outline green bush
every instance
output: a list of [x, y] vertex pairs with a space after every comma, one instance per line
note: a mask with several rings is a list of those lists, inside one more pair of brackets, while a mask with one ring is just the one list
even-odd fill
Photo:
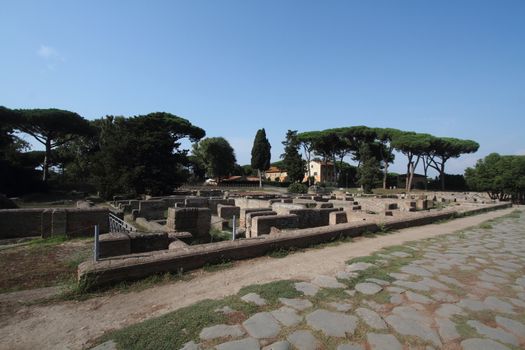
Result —
[[292, 183], [288, 188], [288, 192], [291, 193], [297, 193], [304, 194], [308, 192], [308, 188], [305, 184], [299, 183]]

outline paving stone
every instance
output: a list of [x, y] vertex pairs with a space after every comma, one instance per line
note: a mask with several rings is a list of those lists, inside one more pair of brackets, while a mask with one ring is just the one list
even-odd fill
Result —
[[315, 296], [319, 290], [318, 286], [311, 283], [305, 282], [298, 282], [294, 284], [296, 290], [303, 293], [304, 295], [311, 296]]
[[521, 337], [525, 336], [525, 325], [518, 321], [503, 317], [499, 316], [496, 316], [495, 320], [498, 325], [503, 328], [518, 336], [522, 336]]
[[[407, 320], [413, 320], [419, 323], [425, 324], [429, 326], [432, 324], [432, 319], [416, 309], [416, 304], [411, 306], [399, 306], [395, 307], [392, 311], [393, 314]], [[423, 311], [425, 310], [422, 306]]]
[[485, 273], [499, 277], [507, 279], [509, 275], [501, 271], [489, 268], [483, 270]]
[[427, 285], [423, 284], [419, 282], [405, 281], [401, 280], [397, 280], [392, 283], [398, 286], [414, 290], [421, 291], [430, 291], [430, 287]]
[[375, 283], [382, 286], [386, 286], [390, 284], [390, 282], [383, 280], [375, 278], [369, 278], [365, 280], [367, 281], [365, 282], [370, 282]]
[[482, 281], [478, 281], [476, 284], [477, 288], [482, 289], [495, 290], [499, 290], [499, 287], [494, 284], [494, 283]]
[[395, 305], [399, 305], [399, 304], [403, 303], [403, 299], [401, 295], [402, 294], [391, 294], [390, 297], [390, 303]]
[[386, 323], [384, 321], [379, 314], [376, 313], [376, 312], [366, 308], [359, 308], [355, 310], [355, 312], [369, 327], [376, 329], [386, 329], [387, 327]]
[[[105, 342], [100, 344], [97, 346], [90, 349], [91, 350], [117, 350], [117, 345], [113, 340], [109, 340]], [[181, 350], [191, 350], [195, 349], [196, 350], [200, 350], [200, 348], [190, 348], [186, 349], [185, 347]]]
[[470, 320], [466, 323], [476, 330], [479, 334], [500, 342], [509, 344], [514, 346], [518, 346], [518, 342], [517, 338], [513, 335], [501, 329], [497, 328], [490, 327], [478, 321], [474, 320]]
[[525, 308], [525, 302], [519, 299], [508, 297], [510, 298], [505, 298], [508, 300], [513, 304], [516, 306], [523, 308]]
[[362, 345], [355, 343], [350, 343], [346, 344], [340, 344], [337, 348], [336, 350], [365, 350], [365, 349]]
[[352, 304], [348, 303], [344, 303], [332, 302], [331, 303], [327, 304], [338, 311], [342, 312], [346, 312], [350, 310], [352, 308]]
[[395, 279], [400, 280], [408, 280], [411, 276], [409, 274], [401, 273], [396, 273], [392, 272], [394, 273], [389, 273], [389, 276]]
[[511, 304], [504, 301], [498, 298], [493, 296], [488, 296], [484, 301], [485, 304], [492, 310], [505, 313], [514, 314], [513, 307]]
[[407, 291], [405, 294], [405, 295], [407, 298], [409, 300], [416, 303], [427, 304], [433, 303], [433, 301], [429, 298], [423, 295], [415, 293], [411, 291]]
[[461, 342], [461, 346], [463, 350], [510, 350], [509, 348], [499, 343], [489, 339], [473, 338], [472, 339], [468, 339]]
[[226, 342], [216, 346], [215, 349], [220, 350], [259, 350], [260, 346], [258, 340], [257, 340], [253, 338], [247, 338], [239, 340]]
[[370, 350], [402, 350], [402, 346], [400, 342], [393, 335], [389, 334], [385, 334], [367, 333], [367, 340], [370, 346]]
[[460, 307], [468, 309], [472, 311], [480, 311], [489, 310], [488, 306], [484, 303], [478, 300], [473, 299], [469, 298], [466, 298], [461, 300], [456, 304]]
[[404, 266], [399, 270], [402, 272], [407, 274], [419, 276], [424, 277], [429, 277], [433, 276], [433, 273], [423, 268], [410, 265], [406, 266]]
[[424, 323], [418, 322], [412, 319], [404, 318], [394, 315], [390, 315], [385, 318], [386, 322], [399, 334], [406, 335], [415, 336], [426, 341], [428, 341], [440, 348], [442, 345], [439, 337], [436, 332]]
[[355, 296], [356, 292], [355, 290], [345, 290], [344, 292], [350, 296], [352, 297]]
[[311, 282], [316, 285], [325, 288], [334, 288], [332, 289], [341, 288], [346, 288], [346, 285], [343, 284], [337, 281], [338, 280], [334, 277], [322, 275], [319, 275], [314, 278]]
[[438, 317], [445, 318], [449, 318], [453, 316], [454, 315], [463, 315], [465, 314], [462, 308], [458, 307], [457, 305], [451, 304], [441, 304], [438, 309], [436, 309], [435, 313]]
[[358, 276], [358, 273], [354, 272], [342, 271], [340, 271], [336, 273], [336, 278], [338, 279], [347, 280], [355, 278]]
[[304, 330], [300, 330], [292, 333], [293, 334], [288, 335], [287, 340], [298, 350], [318, 350], [322, 346], [320, 342], [314, 337], [310, 331]]
[[383, 289], [380, 285], [374, 284], [376, 283], [362, 282], [364, 283], [359, 283], [355, 286], [355, 290], [363, 294], [369, 295], [373, 295], [378, 293], [379, 292]]
[[377, 312], [385, 312], [387, 309], [388, 308], [384, 305], [378, 303], [373, 300], [364, 300], [361, 302]]
[[203, 340], [210, 340], [218, 338], [227, 337], [239, 337], [244, 335], [245, 331], [241, 327], [237, 325], [232, 325], [221, 324], [203, 328], [198, 337]]
[[525, 287], [525, 277], [520, 277], [516, 279], [515, 283], [524, 287]]
[[258, 295], [259, 294], [253, 293], [249, 293], [241, 297], [241, 298], [243, 301], [253, 303], [259, 306], [263, 306], [267, 304], [267, 301], [263, 298]]
[[237, 311], [228, 306], [223, 306], [225, 307], [215, 309], [214, 311], [220, 313], [222, 313], [226, 315], [231, 314], [236, 312]]
[[386, 288], [386, 290], [392, 293], [400, 294], [406, 292], [406, 289], [405, 289], [398, 287], [392, 286], [390, 286]]
[[505, 284], [509, 283], [509, 280], [508, 279], [495, 276], [483, 272], [479, 274], [479, 279], [483, 281], [499, 284]]
[[444, 302], [448, 303], [457, 302], [459, 298], [451, 294], [442, 291], [438, 291], [433, 293], [432, 292], [431, 297], [435, 300], [436, 300], [440, 302]]
[[436, 318], [436, 323], [438, 327], [438, 331], [441, 338], [444, 342], [448, 342], [456, 339], [460, 337], [459, 333], [458, 333], [456, 328], [455, 323], [448, 319], [440, 318]]
[[342, 313], [319, 309], [307, 315], [306, 318], [307, 324], [311, 327], [322, 332], [326, 335], [336, 337], [345, 337], [347, 333], [349, 334], [353, 334], [357, 324], [357, 318], [354, 316], [350, 316]]
[[290, 343], [287, 341], [279, 341], [264, 347], [262, 350], [287, 350], [291, 349]]
[[292, 326], [296, 325], [301, 322], [303, 318], [297, 314], [295, 310], [289, 307], [285, 306], [273, 311], [271, 311], [272, 316], [285, 326]]
[[412, 256], [411, 254], [401, 251], [396, 251], [389, 254], [392, 256], [397, 257], [404, 258]]
[[367, 269], [371, 267], [376, 267], [376, 265], [374, 264], [363, 262], [358, 262], [349, 265], [346, 267], [346, 271], [353, 272], [362, 271]]
[[272, 338], [278, 335], [281, 329], [281, 327], [278, 322], [270, 313], [266, 312], [262, 312], [255, 314], [245, 321], [242, 324], [250, 336], [258, 339], [265, 338]]
[[465, 285], [457, 280], [453, 278], [444, 275], [440, 275], [436, 278], [442, 282], [452, 285], [462, 288], [466, 286]]
[[295, 299], [283, 298], [279, 298], [280, 302], [285, 305], [293, 308], [300, 311], [304, 310], [313, 306], [313, 305], [309, 300], [305, 299]]
[[421, 283], [430, 287], [430, 288], [437, 289], [446, 290], [450, 290], [450, 287], [449, 287], [442, 283], [430, 278], [424, 278], [419, 282]]

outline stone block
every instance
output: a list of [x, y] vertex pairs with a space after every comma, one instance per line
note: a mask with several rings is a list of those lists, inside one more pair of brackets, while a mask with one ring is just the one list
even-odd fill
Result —
[[334, 225], [348, 222], [347, 213], [343, 211], [338, 211], [334, 212], [330, 212], [329, 215], [329, 225]]
[[147, 220], [154, 220], [161, 219], [165, 218], [165, 214], [164, 214], [168, 207], [168, 205], [165, 201], [161, 200], [145, 200], [139, 202], [138, 216], [146, 219]]
[[167, 226], [170, 230], [179, 231], [186, 231], [191, 233], [195, 239], [206, 241], [210, 238], [209, 232], [211, 227], [211, 210], [207, 208], [194, 208], [190, 207], [188, 208], [169, 208], [168, 213]]
[[147, 252], [151, 251], [164, 250], [168, 249], [169, 243], [168, 238], [168, 234], [165, 232], [160, 233], [138, 232], [133, 232], [128, 234], [130, 241], [130, 245], [131, 253], [136, 253]]
[[130, 239], [128, 235], [124, 233], [109, 233], [105, 234], [101, 234], [99, 237], [99, 257], [104, 258], [130, 254], [131, 250]]
[[175, 240], [170, 243], [168, 247], [169, 250], [183, 250], [187, 249], [188, 246], [189, 245], [184, 242], [180, 240]]
[[269, 216], [259, 216], [252, 219], [251, 232], [251, 237], [257, 237], [261, 235], [268, 234], [271, 232], [271, 228], [274, 227], [280, 230], [283, 229], [290, 229], [297, 228], [299, 223], [297, 215], [271, 215]]
[[394, 210], [398, 209], [398, 204], [396, 203], [385, 203], [385, 209], [386, 211], [390, 210]]
[[239, 218], [240, 218], [239, 222], [239, 226], [242, 227], [246, 227], [247, 214], [255, 212], [260, 212], [271, 211], [271, 209], [269, 208], [241, 208], [240, 210], [240, 214]]
[[208, 208], [208, 198], [198, 197], [194, 197], [190, 198], [186, 198], [184, 203], [186, 207], [193, 208]]
[[211, 221], [211, 228], [215, 230], [221, 230], [219, 231], [227, 230], [229, 225], [228, 220], [226, 220], [220, 217], [213, 215], [212, 214]]
[[224, 205], [235, 206], [235, 201], [233, 198], [231, 199], [215, 198], [212, 198], [208, 199], [208, 208], [212, 211], [212, 215], [218, 215], [218, 206], [219, 204]]
[[259, 211], [249, 212], [246, 216], [246, 222], [245, 220], [246, 225], [246, 229], [245, 234], [246, 234], [246, 238], [255, 237], [251, 235], [251, 230], [252, 222], [253, 218], [261, 216], [270, 216], [277, 215], [277, 213], [268, 209], [264, 210], [266, 211]]
[[218, 204], [217, 206], [217, 210], [218, 216], [224, 219], [232, 219], [234, 215], [237, 219], [238, 219], [240, 215], [240, 207], [228, 205]]

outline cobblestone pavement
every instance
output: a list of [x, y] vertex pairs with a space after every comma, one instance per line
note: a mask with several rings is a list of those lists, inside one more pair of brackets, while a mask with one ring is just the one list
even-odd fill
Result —
[[[525, 216], [509, 217], [458, 233], [390, 248], [369, 257], [350, 260], [345, 269], [334, 276], [318, 276], [310, 281], [294, 282], [294, 288], [301, 293], [295, 298], [279, 298], [279, 305], [268, 308], [265, 299], [254, 293], [243, 298], [243, 302], [257, 304], [258, 312], [234, 324], [221, 324], [203, 328], [197, 340], [185, 344], [184, 349], [248, 350], [253, 349], [321, 349], [354, 350], [439, 349], [492, 350], [525, 348]], [[234, 309], [225, 307], [214, 312], [235, 313]]]

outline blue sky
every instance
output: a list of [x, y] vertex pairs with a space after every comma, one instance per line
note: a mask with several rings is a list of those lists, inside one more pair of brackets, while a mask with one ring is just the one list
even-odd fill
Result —
[[[240, 164], [249, 163], [251, 146], [257, 129], [264, 126], [272, 146], [272, 159], [277, 160], [282, 150], [281, 144], [287, 129], [314, 130], [353, 125], [381, 126], [476, 140], [482, 145], [478, 153], [450, 161], [448, 172], [459, 173], [489, 152], [525, 155], [525, 0], [473, 1], [286, 1], [226, 1], [46, 1], [2, 0], [0, 15], [0, 104], [12, 108], [60, 108], [74, 111], [91, 120], [108, 114], [129, 116], [158, 111], [166, 111], [186, 118], [206, 130], [208, 136], [224, 136], [231, 142]], [[402, 156], [398, 156], [392, 170], [403, 171], [405, 164]]]

